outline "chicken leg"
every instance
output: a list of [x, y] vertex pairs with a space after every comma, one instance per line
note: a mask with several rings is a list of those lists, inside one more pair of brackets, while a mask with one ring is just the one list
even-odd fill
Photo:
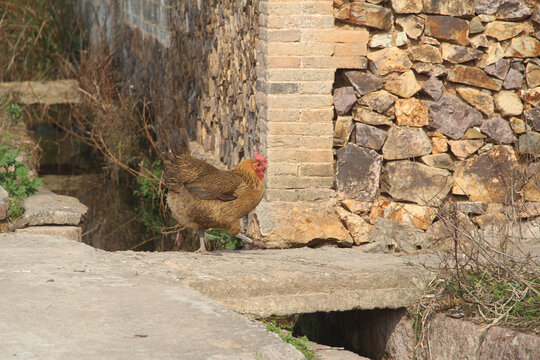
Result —
[[265, 244], [259, 241], [254, 240], [247, 236], [246, 234], [248, 226], [248, 216], [244, 216], [243, 218], [242, 216], [243, 224], [242, 232], [234, 236], [239, 239], [243, 242], [252, 245], [259, 247], [259, 248], [268, 249], [277, 248], [274, 246]]
[[205, 233], [204, 229], [200, 228], [198, 229], [199, 235], [200, 246], [199, 249], [195, 252], [203, 253], [207, 253], [205, 241]]

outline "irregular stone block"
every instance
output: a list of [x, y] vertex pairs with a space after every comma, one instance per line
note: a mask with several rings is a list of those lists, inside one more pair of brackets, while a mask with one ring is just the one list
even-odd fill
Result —
[[[519, 192], [523, 198], [527, 201], [536, 202], [540, 202], [540, 163], [532, 163], [527, 167], [526, 174], [526, 182]], [[537, 211], [540, 216], [540, 206]]]
[[469, 43], [468, 37], [469, 27], [468, 22], [465, 20], [448, 16], [428, 16], [425, 25], [425, 33], [430, 36], [443, 40], [454, 42], [461, 45], [468, 45]]
[[431, 153], [432, 149], [431, 142], [430, 140], [422, 128], [412, 128], [404, 126], [394, 126], [389, 129], [387, 136], [387, 139], [382, 149], [384, 159], [389, 160], [404, 159], [421, 156]]
[[490, 75], [497, 77], [499, 79], [504, 80], [506, 77], [507, 73], [509, 70], [510, 65], [508, 61], [504, 59], [500, 59], [499, 61], [484, 68], [484, 71]]
[[82, 228], [74, 226], [33, 226], [19, 229], [14, 232], [21, 233], [28, 233], [37, 234], [52, 235], [61, 237], [78, 242], [82, 242]]
[[471, 19], [471, 21], [469, 23], [469, 34], [473, 34], [482, 33], [484, 30], [485, 29], [479, 17], [478, 16]]
[[494, 103], [492, 95], [488, 90], [482, 90], [474, 88], [461, 86], [456, 88], [457, 93], [469, 104], [473, 106], [476, 109], [482, 112], [487, 115], [493, 114], [494, 110]]
[[23, 217], [25, 219], [29, 219], [29, 226], [42, 225], [78, 225], [83, 219], [87, 212], [88, 208], [77, 199], [72, 197], [50, 193], [42, 194], [38, 193], [29, 197], [23, 201], [23, 206], [25, 210]]
[[474, 153], [484, 145], [484, 140], [449, 140], [448, 143], [450, 147], [451, 151], [458, 159], [462, 160], [468, 157]]
[[352, 106], [356, 103], [357, 99], [353, 87], [343, 87], [341, 88], [334, 89], [333, 100], [334, 98], [334, 105], [337, 115], [345, 115], [350, 112]]
[[446, 43], [442, 43], [442, 55], [443, 59], [455, 64], [466, 62], [479, 58], [484, 54], [482, 51], [459, 45], [454, 45]]
[[454, 170], [455, 165], [452, 159], [449, 154], [445, 153], [426, 155], [421, 157], [421, 161], [425, 164], [431, 167], [440, 168], [450, 170]]
[[379, 150], [383, 145], [386, 139], [387, 135], [385, 131], [376, 127], [360, 123], [356, 123], [356, 144], [365, 147], [376, 150]]
[[380, 113], [383, 113], [389, 109], [394, 103], [396, 101], [397, 97], [384, 90], [379, 91], [370, 93], [364, 96], [357, 101], [361, 105], [367, 106], [371, 109], [376, 111]]
[[464, 194], [468, 195], [471, 201], [488, 202], [505, 202], [512, 194], [507, 193], [513, 188], [509, 185], [514, 183], [520, 176], [521, 171], [515, 154], [511, 146], [501, 145], [497, 145], [493, 149], [464, 161], [458, 164], [454, 173], [454, 178], [455, 184], [453, 188], [453, 194]]
[[437, 78], [435, 76], [431, 76], [429, 80], [425, 82], [422, 86], [422, 90], [427, 94], [434, 100], [436, 100], [440, 99], [442, 95], [444, 90], [444, 86], [442, 82]]
[[422, 12], [423, 6], [423, 0], [392, 0], [391, 3], [392, 3], [392, 7], [396, 13], [405, 14], [418, 13]]
[[384, 78], [380, 76], [374, 75], [368, 72], [351, 70], [352, 71], [345, 71], [344, 74], [351, 84], [359, 94], [361, 96], [365, 95], [365, 94], [379, 90], [383, 87]]
[[476, 13], [481, 14], [495, 15], [497, 19], [510, 20], [520, 20], [524, 19], [529, 16], [532, 12], [530, 8], [523, 2], [519, 0], [476, 0]]
[[373, 35], [369, 42], [369, 46], [373, 48], [387, 48], [397, 46], [397, 47], [405, 45], [409, 42], [405, 32], [399, 32], [397, 33], [383, 34], [379, 34]]
[[370, 240], [369, 249], [364, 250], [371, 253], [398, 253], [413, 254], [428, 248], [429, 244], [422, 230], [417, 229], [410, 225], [401, 225], [393, 221], [380, 217], [375, 220], [374, 227], [371, 233]]
[[487, 135], [498, 144], [509, 144], [514, 142], [517, 140], [513, 133], [512, 129], [507, 121], [500, 117], [494, 117], [484, 121], [481, 127], [481, 131]]
[[451, 0], [424, 0], [424, 12], [442, 15], [460, 16], [464, 16], [473, 15], [475, 10], [475, 0], [463, 0], [459, 1]]
[[392, 120], [388, 117], [384, 115], [378, 113], [367, 108], [359, 106], [353, 107], [353, 120], [361, 122], [366, 124], [375, 125], [392, 125]]
[[444, 138], [437, 137], [433, 137], [431, 138], [432, 144], [432, 152], [433, 154], [437, 154], [444, 153], [448, 151], [448, 139]]
[[519, 134], [524, 133], [527, 129], [527, 127], [524, 121], [521, 119], [515, 117], [511, 117], [509, 121], [509, 123], [514, 133]]
[[373, 226], [366, 221], [360, 216], [352, 213], [336, 205], [336, 212], [339, 217], [344, 224], [351, 235], [355, 245], [358, 245], [369, 242], [370, 238], [370, 234]]
[[402, 126], [407, 126], [420, 127], [429, 124], [428, 109], [421, 100], [413, 98], [410, 99], [400, 99], [396, 100], [395, 106], [396, 124]]
[[477, 67], [484, 68], [488, 66], [497, 62], [505, 57], [505, 52], [499, 42], [494, 42], [496, 43], [491, 43], [488, 47], [486, 53], [482, 57], [477, 63]]
[[350, 116], [338, 116], [335, 122], [334, 130], [333, 141], [334, 146], [342, 146], [347, 143], [354, 127], [352, 117]]
[[475, 202], [465, 201], [455, 202], [456, 210], [459, 212], [466, 214], [473, 214], [480, 215], [485, 214], [488, 206], [488, 204], [484, 202]]
[[401, 16], [396, 19], [396, 24], [400, 26], [406, 33], [408, 37], [417, 40], [423, 32], [424, 28], [424, 19], [418, 16], [414, 15], [409, 15], [407, 16]]
[[418, 61], [428, 63], [436, 63], [438, 64], [443, 62], [440, 51], [437, 47], [430, 45], [420, 45], [412, 48], [409, 52], [409, 56], [412, 61]]
[[494, 95], [495, 106], [503, 116], [521, 115], [523, 111], [523, 105], [518, 95], [513, 91], [502, 91]]
[[524, 116], [527, 123], [536, 131], [540, 131], [540, 109], [529, 109], [525, 111], [524, 112]]
[[532, 33], [534, 30], [530, 23], [519, 23], [511, 22], [495, 21], [487, 24], [484, 33], [488, 36], [496, 39], [499, 41], [503, 41], [515, 37], [524, 31], [527, 34]]
[[367, 58], [371, 61], [370, 66], [370, 70], [377, 75], [385, 75], [391, 72], [405, 72], [411, 68], [412, 64], [405, 51], [397, 47], [390, 47], [367, 54]]
[[472, 67], [460, 65], [456, 65], [448, 70], [448, 81], [470, 85], [497, 91], [501, 89], [502, 85], [502, 81], [489, 77], [483, 70]]
[[521, 89], [523, 84], [523, 74], [519, 71], [512, 68], [508, 71], [508, 72], [505, 79], [503, 83], [503, 88], [506, 89]]
[[419, 74], [426, 74], [430, 76], [439, 77], [446, 74], [446, 68], [444, 65], [440, 64], [434, 64], [419, 62], [418, 62], [413, 65], [413, 69]]
[[523, 99], [528, 103], [534, 106], [539, 107], [540, 105], [540, 86], [530, 89], [528, 89], [520, 91], [520, 97]]
[[348, 211], [358, 215], [368, 213], [370, 210], [373, 204], [373, 202], [369, 201], [361, 201], [350, 199], [344, 199], [340, 200], [340, 202]]
[[510, 45], [507, 49], [504, 56], [507, 57], [515, 57], [521, 58], [540, 57], [540, 41], [532, 37], [524, 36], [512, 38]]
[[371, 27], [385, 30], [389, 30], [392, 24], [392, 14], [389, 9], [376, 5], [365, 2], [356, 1], [358, 2], [352, 2], [349, 6], [349, 14], [348, 18], [342, 17], [342, 20], [358, 25]]
[[489, 42], [486, 36], [487, 35], [481, 34], [470, 38], [470, 44], [474, 49], [481, 48], [488, 48], [489, 46]]
[[518, 141], [518, 149], [520, 153], [525, 154], [529, 154], [539, 158], [540, 154], [540, 133], [531, 131], [521, 135]]
[[473, 126], [479, 126], [482, 122], [482, 116], [480, 112], [465, 103], [455, 96], [447, 94], [445, 94], [437, 101], [424, 101], [429, 110], [430, 126], [437, 131], [454, 139], [458, 139], [462, 138], [467, 129]]
[[401, 225], [411, 225], [418, 229], [425, 230], [432, 222], [436, 215], [436, 211], [434, 208], [413, 204], [392, 202], [387, 200], [377, 200], [373, 205], [369, 216], [371, 224], [375, 222], [377, 218], [382, 217], [386, 219], [391, 220]]
[[532, 62], [527, 63], [526, 72], [526, 78], [528, 87], [532, 88], [535, 87], [540, 86], [540, 67], [539, 65]]
[[383, 157], [373, 150], [361, 147], [355, 144], [350, 143], [337, 151], [336, 172], [336, 188], [338, 197], [363, 201], [373, 201], [378, 197], [379, 181]]
[[413, 71], [409, 70], [402, 74], [392, 73], [386, 76], [384, 85], [384, 89], [392, 93], [401, 97], [408, 98], [414, 95], [421, 89], [421, 85], [417, 81]]
[[381, 191], [388, 193], [393, 199], [413, 202], [420, 205], [433, 206], [439, 206], [452, 187], [453, 183], [450, 172], [446, 170], [434, 168], [415, 162], [404, 160], [398, 161], [388, 162], [384, 168], [381, 185]]

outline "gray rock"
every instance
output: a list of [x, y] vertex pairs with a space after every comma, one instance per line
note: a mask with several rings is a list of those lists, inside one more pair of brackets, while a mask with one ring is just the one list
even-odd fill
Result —
[[510, 65], [512, 69], [514, 69], [518, 71], [523, 72], [525, 71], [525, 66], [521, 60], [515, 60], [517, 61], [512, 61], [511, 65]]
[[88, 208], [77, 199], [72, 197], [50, 193], [37, 194], [29, 197], [23, 201], [23, 206], [25, 210], [23, 218], [29, 219], [29, 226], [42, 225], [77, 225], [83, 220]]
[[497, 116], [498, 117], [493, 117], [487, 120], [482, 124], [480, 128], [483, 133], [487, 135], [498, 144], [509, 144], [514, 142], [517, 140], [508, 122], [501, 117]]
[[375, 220], [373, 229], [370, 235], [370, 241], [369, 252], [386, 253], [403, 253], [411, 255], [419, 252], [428, 248], [429, 244], [425, 236], [423, 231], [412, 226], [406, 225], [401, 225], [391, 220], [379, 217]]
[[538, 24], [540, 24], [540, 6], [538, 6], [534, 9], [533, 14], [530, 19]]
[[482, 121], [482, 116], [479, 111], [468, 105], [455, 96], [447, 94], [445, 94], [437, 101], [424, 101], [429, 109], [430, 125], [433, 129], [453, 139], [461, 139], [469, 127], [481, 125]]
[[388, 117], [371, 110], [369, 108], [358, 106], [354, 106], [352, 115], [354, 120], [367, 124], [374, 125], [392, 125], [392, 120]]
[[461, 16], [473, 15], [475, 10], [475, 0], [463, 0], [459, 1], [451, 0], [424, 0], [424, 12], [429, 13], [442, 15]]
[[75, 226], [30, 226], [22, 229], [18, 229], [14, 232], [21, 233], [26, 233], [48, 235], [52, 235], [65, 238], [74, 241], [78, 242], [82, 242], [82, 228]]
[[443, 94], [444, 88], [443, 82], [436, 77], [435, 76], [431, 76], [428, 81], [425, 82], [422, 86], [422, 90], [427, 94], [434, 100], [439, 100]]
[[505, 59], [501, 59], [496, 62], [490, 65], [485, 68], [484, 69], [485, 72], [502, 80], [504, 80], [509, 70], [509, 62]]
[[469, 23], [469, 34], [475, 34], [480, 33], [484, 31], [484, 27], [479, 17], [478, 16], [471, 19], [471, 21]]
[[383, 145], [385, 141], [387, 136], [386, 131], [380, 129], [376, 127], [360, 123], [356, 123], [356, 144], [365, 147], [376, 150], [379, 150]]
[[431, 141], [422, 128], [418, 128], [403, 126], [394, 126], [389, 129], [386, 141], [382, 149], [384, 159], [389, 160], [404, 159], [421, 156], [431, 153], [432, 149]]
[[523, 74], [519, 71], [513, 68], [511, 68], [508, 72], [505, 79], [504, 78], [503, 87], [505, 89], [521, 89], [523, 82], [524, 77]]
[[520, 153], [524, 154], [528, 154], [532, 155], [536, 157], [540, 157], [540, 133], [531, 131], [521, 135], [518, 142], [518, 149]]
[[476, 0], [476, 13], [481, 14], [495, 15], [498, 19], [511, 20], [520, 20], [524, 19], [529, 16], [532, 12], [530, 8], [521, 0]]
[[361, 96], [366, 94], [372, 92], [382, 89], [383, 84], [384, 80], [383, 77], [375, 75], [365, 71], [358, 71], [352, 70], [344, 72], [345, 77], [348, 79], [351, 84], [359, 94]]
[[361, 147], [355, 144], [350, 143], [337, 151], [336, 176], [336, 185], [337, 193], [340, 198], [344, 198], [365, 201], [372, 201], [377, 198], [379, 189], [379, 180], [382, 164], [383, 157], [373, 150]]
[[389, 109], [394, 103], [398, 97], [384, 90], [378, 90], [380, 91], [373, 92], [365, 95], [357, 101], [361, 105], [367, 106], [371, 109], [380, 113], [383, 113]]
[[357, 100], [353, 87], [341, 87], [343, 88], [338, 88], [334, 90], [334, 96], [333, 94], [334, 101], [334, 105], [337, 115], [346, 115], [351, 109]]
[[432, 167], [445, 169], [449, 170], [453, 170], [455, 166], [453, 161], [449, 154], [445, 153], [444, 153], [439, 154], [427, 155], [421, 157], [422, 162], [427, 165]]
[[420, 205], [435, 206], [439, 206], [452, 187], [453, 183], [450, 172], [446, 170], [434, 168], [415, 162], [405, 160], [389, 162], [385, 165], [382, 177], [381, 186], [381, 191], [388, 193], [393, 198], [397, 200], [410, 201]]
[[442, 58], [452, 63], [457, 64], [467, 62], [476, 59], [480, 58], [484, 53], [480, 50], [471, 49], [471, 48], [459, 45], [454, 45], [446, 43], [443, 43], [441, 47], [442, 49]]
[[536, 131], [540, 131], [540, 109], [531, 109], [524, 111], [524, 113], [525, 119], [530, 126]]
[[485, 214], [488, 206], [488, 204], [484, 202], [475, 202], [465, 201], [455, 202], [456, 210], [459, 212], [466, 214], [471, 214], [480, 215]]

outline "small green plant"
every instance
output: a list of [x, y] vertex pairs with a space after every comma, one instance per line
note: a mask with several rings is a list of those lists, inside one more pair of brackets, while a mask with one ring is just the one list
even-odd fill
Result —
[[30, 170], [23, 162], [17, 160], [21, 153], [15, 150], [11, 150], [8, 145], [0, 146], [0, 185], [10, 194], [10, 202], [8, 210], [11, 222], [22, 215], [22, 208], [21, 204], [22, 200], [36, 192], [42, 184], [41, 180], [37, 178], [32, 178], [29, 176]]
[[212, 245], [213, 249], [229, 249], [234, 250], [242, 248], [242, 241], [239, 239], [231, 235], [226, 231], [217, 229], [213, 229], [206, 232], [206, 237]]
[[309, 341], [306, 336], [298, 337], [292, 337], [291, 332], [283, 329], [274, 321], [270, 321], [266, 323], [266, 330], [276, 333], [282, 340], [294, 346], [298, 350], [305, 356], [306, 360], [316, 360], [314, 352], [310, 350], [308, 345]]
[[21, 118], [22, 114], [22, 108], [16, 103], [10, 103], [10, 104], [6, 106], [6, 111], [9, 117], [13, 120], [17, 120]]

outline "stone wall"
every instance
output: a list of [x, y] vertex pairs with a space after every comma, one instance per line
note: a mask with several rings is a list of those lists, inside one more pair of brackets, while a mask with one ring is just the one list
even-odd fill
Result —
[[[369, 41], [365, 68], [337, 70], [333, 93], [335, 110], [334, 139], [337, 196], [346, 211], [337, 210], [357, 243], [372, 242], [366, 246], [375, 250], [412, 252], [425, 246], [417, 235], [428, 229], [442, 206], [450, 201], [455, 202], [458, 212], [469, 215], [480, 227], [503, 222], [508, 205], [519, 204], [518, 218], [531, 219], [540, 215], [540, 59], [540, 9], [532, 1], [509, 0], [382, 0], [356, 1], [334, 0], [335, 21], [352, 25], [362, 35], [369, 30]], [[418, 229], [408, 243], [398, 236], [393, 237], [403, 224]]]

